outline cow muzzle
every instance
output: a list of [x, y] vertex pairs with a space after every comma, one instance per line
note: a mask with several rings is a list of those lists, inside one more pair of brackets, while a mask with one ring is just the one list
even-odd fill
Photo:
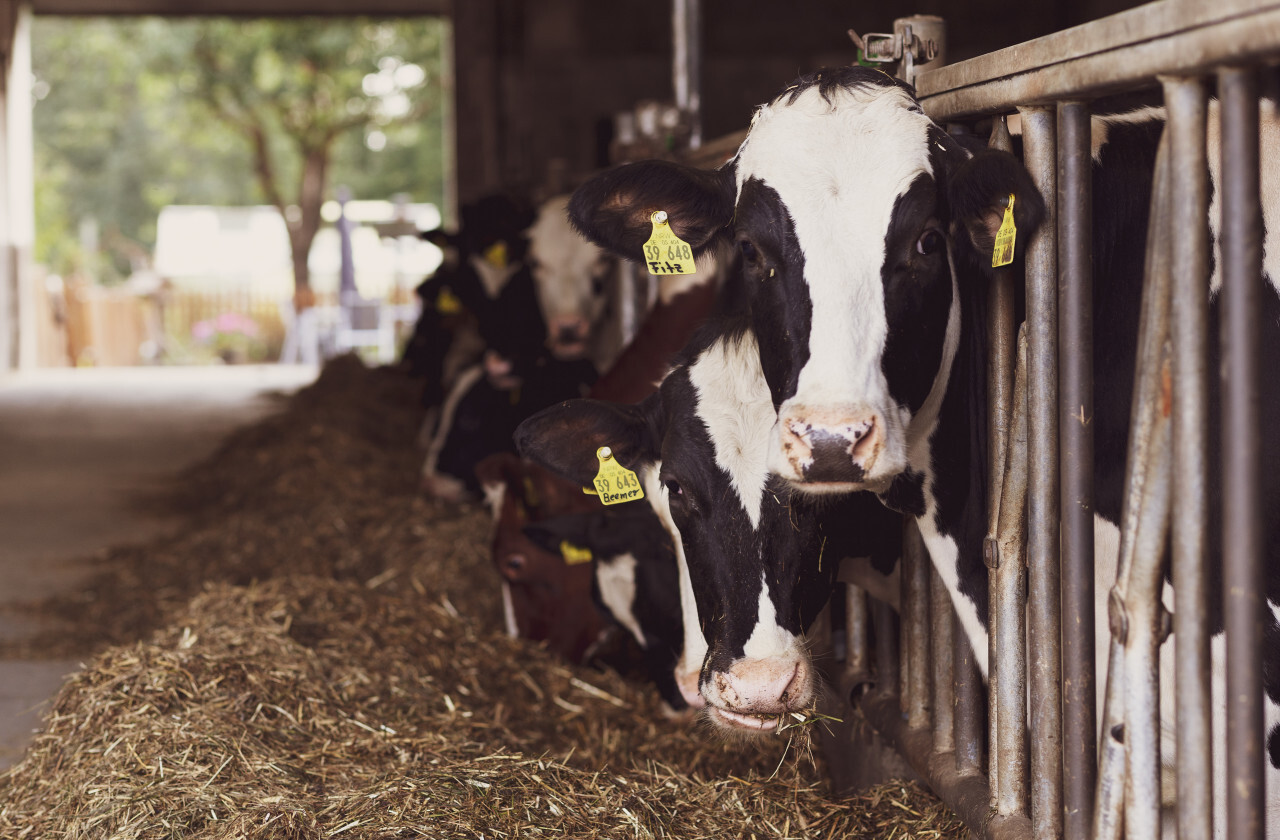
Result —
[[784, 657], [771, 657], [762, 659], [745, 658], [734, 662], [727, 671], [711, 673], [702, 688], [712, 720], [724, 729], [753, 733], [774, 732], [786, 714], [807, 707], [814, 699], [815, 681], [813, 668], [806, 658]]
[[840, 485], [842, 489], [860, 489], [872, 475], [883, 447], [884, 421], [878, 414], [870, 410], [853, 408], [818, 409], [801, 406], [784, 407], [776, 428], [775, 472], [794, 483]]
[[589, 336], [590, 326], [585, 318], [579, 315], [553, 317], [549, 326], [548, 345], [553, 355], [559, 360], [568, 360], [582, 357], [586, 351], [586, 343]]

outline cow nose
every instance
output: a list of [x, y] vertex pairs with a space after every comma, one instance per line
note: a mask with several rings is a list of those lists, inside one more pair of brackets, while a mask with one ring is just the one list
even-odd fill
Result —
[[761, 659], [743, 659], [736, 662], [726, 671], [711, 674], [713, 702], [716, 713], [731, 725], [750, 730], [771, 730], [776, 727], [778, 716], [808, 705], [813, 699], [813, 679], [811, 666], [805, 661], [787, 657], [773, 657]]
[[861, 482], [873, 465], [881, 446], [883, 424], [875, 413], [867, 411], [842, 410], [808, 411], [800, 408], [786, 412], [780, 420], [780, 437], [783, 453], [793, 469], [795, 477], [806, 482], [828, 483], [844, 483]]

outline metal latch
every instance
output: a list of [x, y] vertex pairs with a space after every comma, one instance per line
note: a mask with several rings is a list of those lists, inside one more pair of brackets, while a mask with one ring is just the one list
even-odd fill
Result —
[[910, 83], [914, 83], [915, 65], [928, 63], [938, 56], [940, 46], [932, 39], [920, 39], [909, 24], [902, 27], [901, 31], [890, 34], [882, 33], [871, 33], [861, 36], [853, 29], [849, 29], [847, 34], [859, 50], [863, 61], [876, 64], [900, 62], [899, 77]]

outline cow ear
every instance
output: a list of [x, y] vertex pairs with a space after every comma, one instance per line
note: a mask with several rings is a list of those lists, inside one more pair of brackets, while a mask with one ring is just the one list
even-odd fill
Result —
[[1010, 196], [1014, 196], [1015, 251], [1018, 256], [1025, 253], [1026, 243], [1044, 219], [1045, 207], [1043, 198], [1020, 161], [1010, 153], [993, 149], [981, 149], [959, 167], [950, 179], [948, 195], [954, 221], [960, 227], [957, 231], [972, 247], [979, 265], [989, 269], [997, 232], [1001, 227]]
[[522, 422], [514, 434], [515, 445], [523, 456], [583, 487], [590, 487], [599, 469], [597, 449], [608, 445], [620, 464], [632, 470], [657, 460], [660, 444], [646, 416], [646, 405], [623, 405], [597, 400], [579, 399], [560, 403], [538, 413]]
[[731, 222], [734, 210], [735, 174], [731, 166], [716, 170], [703, 170], [671, 162], [654, 160], [623, 165], [595, 176], [576, 190], [569, 204], [570, 221], [584, 236], [601, 247], [635, 262], [643, 259], [643, 246], [652, 233], [651, 215], [660, 210], [667, 212], [672, 231], [698, 254]]
[[589, 536], [589, 527], [592, 514], [569, 514], [543, 520], [527, 525], [522, 529], [525, 536], [545, 550], [559, 554], [561, 542], [567, 541], [577, 546], [586, 546], [590, 543]]

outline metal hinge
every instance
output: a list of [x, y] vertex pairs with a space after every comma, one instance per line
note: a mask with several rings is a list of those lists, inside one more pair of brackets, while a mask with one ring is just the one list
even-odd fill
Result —
[[928, 63], [937, 57], [940, 48], [933, 39], [924, 40], [913, 32], [912, 28], [908, 23], [901, 31], [890, 34], [882, 33], [869, 33], [861, 36], [853, 29], [848, 30], [849, 37], [858, 48], [861, 61], [874, 64], [899, 63], [897, 76], [910, 83], [914, 84], [915, 65]]

